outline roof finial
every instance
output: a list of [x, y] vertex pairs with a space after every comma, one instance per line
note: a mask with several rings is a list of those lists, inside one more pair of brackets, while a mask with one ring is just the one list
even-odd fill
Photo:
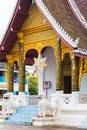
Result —
[[76, 47], [74, 48], [78, 48], [78, 43], [79, 45], [80, 38], [78, 37], [75, 41], [74, 39], [75, 45]]

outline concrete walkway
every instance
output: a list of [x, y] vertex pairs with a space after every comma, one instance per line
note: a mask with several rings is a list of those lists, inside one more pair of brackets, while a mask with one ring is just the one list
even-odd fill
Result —
[[45, 127], [39, 127], [26, 125], [19, 125], [11, 124], [7, 124], [1, 123], [0, 126], [0, 130], [83, 130], [85, 129], [80, 129], [71, 127], [61, 126], [49, 127], [51, 126]]

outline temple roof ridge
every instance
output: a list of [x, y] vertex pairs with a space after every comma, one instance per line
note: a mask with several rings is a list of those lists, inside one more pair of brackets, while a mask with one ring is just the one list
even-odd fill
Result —
[[70, 44], [68, 45], [74, 48], [76, 47], [76, 43], [75, 43], [73, 38], [68, 34], [70, 33], [67, 33], [65, 29], [60, 25], [56, 19], [51, 13], [46, 6], [42, 0], [38, 0], [38, 4], [46, 17], [46, 19], [47, 17], [50, 22], [52, 26], [53, 27], [54, 27], [56, 32], [58, 33], [61, 38], [62, 39], [66, 42], [68, 43], [66, 44]]
[[[55, 31], [59, 38], [61, 38], [64, 42], [66, 44], [70, 47], [74, 49], [82, 48], [81, 52], [80, 50], [80, 55], [81, 53], [85, 55], [87, 54], [83, 52], [85, 51], [83, 50], [87, 50], [86, 41], [87, 43], [87, 35], [86, 31], [85, 31], [86, 30], [87, 26], [87, 22], [85, 18], [80, 11], [74, 0], [71, 2], [72, 1], [70, 0], [66, 0], [68, 1], [62, 0], [63, 1], [59, 0], [58, 1], [56, 0], [52, 1], [48, 0], [35, 0], [35, 2], [38, 7], [42, 13], [48, 21], [52, 27], [54, 31]], [[76, 9], [76, 12], [74, 13], [78, 14], [78, 18], [80, 18], [81, 22], [81, 23], [79, 22], [78, 23], [76, 16], [75, 18], [74, 14], [71, 9], [69, 5], [69, 3], [70, 1], [72, 5], [73, 6], [75, 5], [74, 9]], [[76, 42], [79, 37], [78, 44], [78, 46]], [[81, 25], [81, 24], [82, 23], [85, 29], [85, 30], [83, 28]], [[77, 51], [74, 51], [74, 53], [76, 52], [77, 54]]]
[[87, 33], [87, 21], [84, 15], [82, 14], [77, 5], [75, 2], [75, 0], [67, 0], [70, 7], [75, 16], [79, 22], [83, 27], [86, 31]]

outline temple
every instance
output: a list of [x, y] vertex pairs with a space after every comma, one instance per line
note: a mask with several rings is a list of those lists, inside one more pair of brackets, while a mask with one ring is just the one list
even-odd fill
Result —
[[[0, 46], [0, 62], [5, 62], [5, 73], [6, 77], [7, 89], [9, 93], [13, 93], [15, 95], [22, 95], [27, 93], [25, 87], [25, 65], [34, 66], [35, 62], [34, 58], [38, 59], [41, 54], [42, 59], [46, 58], [46, 63], [48, 65], [43, 67], [43, 71], [41, 70], [39, 74], [39, 94], [46, 92], [46, 96], [50, 101], [50, 95], [54, 93], [58, 95], [61, 113], [60, 116], [61, 119], [60, 124], [73, 125], [77, 126], [81, 126], [83, 121], [87, 123], [87, 80], [87, 23], [87, 1], [85, 0], [46, 0], [17, 0], [13, 14], [11, 18], [7, 29], [1, 41]], [[18, 87], [15, 87], [14, 78], [14, 72], [15, 70], [17, 75], [16, 78]], [[45, 84], [41, 85], [40, 80]], [[83, 125], [87, 128], [87, 125]], [[86, 106], [84, 109], [84, 105]]]

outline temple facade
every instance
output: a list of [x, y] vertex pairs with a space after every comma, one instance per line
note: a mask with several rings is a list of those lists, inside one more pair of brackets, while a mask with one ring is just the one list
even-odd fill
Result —
[[[14, 43], [12, 43], [12, 39], [9, 40], [9, 38], [2, 42], [1, 47], [0, 55], [2, 54], [1, 58], [0, 56], [0, 62], [4, 61], [6, 65], [6, 80], [8, 89], [8, 93], [9, 92], [16, 94], [25, 94], [26, 91], [25, 86], [25, 65], [33, 66], [35, 62], [34, 59], [35, 58], [37, 59], [41, 54], [42, 58], [43, 58], [47, 57], [46, 62], [47, 66], [44, 67], [42, 77], [43, 75], [43, 82], [47, 83], [44, 88], [44, 85], [39, 88], [39, 94], [43, 93], [41, 92], [46, 92], [47, 98], [50, 99], [50, 95], [54, 93], [58, 93], [59, 99], [62, 105], [61, 106], [65, 105], [66, 106], [74, 106], [77, 104], [86, 104], [87, 102], [87, 85], [86, 87], [87, 81], [87, 44], [86, 46], [87, 40], [87, 20], [86, 22], [87, 15], [85, 14], [86, 8], [85, 11], [84, 11], [81, 5], [80, 1], [72, 0], [74, 1], [68, 0], [57, 0], [52, 1], [48, 0], [34, 0], [36, 1], [31, 3], [31, 0], [29, 2], [25, 2], [28, 3], [27, 11], [25, 11], [24, 6], [22, 11], [22, 9], [23, 3], [19, 0], [20, 5], [17, 5], [17, 7], [20, 7], [17, 13], [19, 13], [19, 17], [26, 16], [26, 18], [24, 18], [23, 22], [20, 26], [20, 30], [17, 26], [20, 24], [17, 25], [17, 18], [14, 22], [10, 29], [11, 32], [6, 36], [12, 36], [13, 40]], [[15, 89], [14, 84], [14, 69], [15, 67], [18, 72], [18, 89]], [[87, 2], [84, 1], [83, 4], [84, 2], [87, 6]], [[82, 8], [82, 15], [80, 12]], [[64, 111], [66, 110], [62, 108], [63, 112]], [[18, 19], [18, 20], [22, 20], [22, 18]], [[13, 39], [16, 37], [16, 40]], [[48, 85], [47, 87], [46, 89], [46, 85]], [[12, 45], [10, 46], [11, 43]]]
[[[27, 17], [23, 24], [19, 33], [17, 33], [17, 37], [18, 39], [15, 44], [11, 50], [9, 55], [6, 55], [7, 62], [6, 63], [6, 70], [8, 70], [7, 83], [8, 81], [8, 90], [9, 92], [13, 92], [14, 87], [13, 82], [13, 74], [14, 66], [16, 66], [17, 71], [19, 68], [19, 92], [24, 92], [25, 69], [25, 65], [31, 65], [31, 67], [34, 63], [34, 57], [36, 57], [37, 58], [41, 53], [42, 57], [47, 57], [47, 67], [44, 68], [44, 81], [51, 81], [51, 89], [49, 90], [50, 92], [52, 88], [52, 92], [63, 90], [63, 93], [68, 94], [68, 93], [72, 93], [72, 91], [79, 91], [82, 86], [80, 85], [82, 84], [81, 81], [83, 82], [84, 78], [86, 78], [86, 72], [87, 66], [86, 68], [87, 61], [86, 63], [86, 58], [82, 57], [75, 56], [73, 50], [73, 49], [66, 45], [66, 43], [59, 38], [51, 26], [48, 22], [43, 16], [39, 10], [35, 3], [33, 4], [32, 4], [28, 13], [29, 13], [29, 17]], [[86, 92], [85, 90], [84, 94]]]

